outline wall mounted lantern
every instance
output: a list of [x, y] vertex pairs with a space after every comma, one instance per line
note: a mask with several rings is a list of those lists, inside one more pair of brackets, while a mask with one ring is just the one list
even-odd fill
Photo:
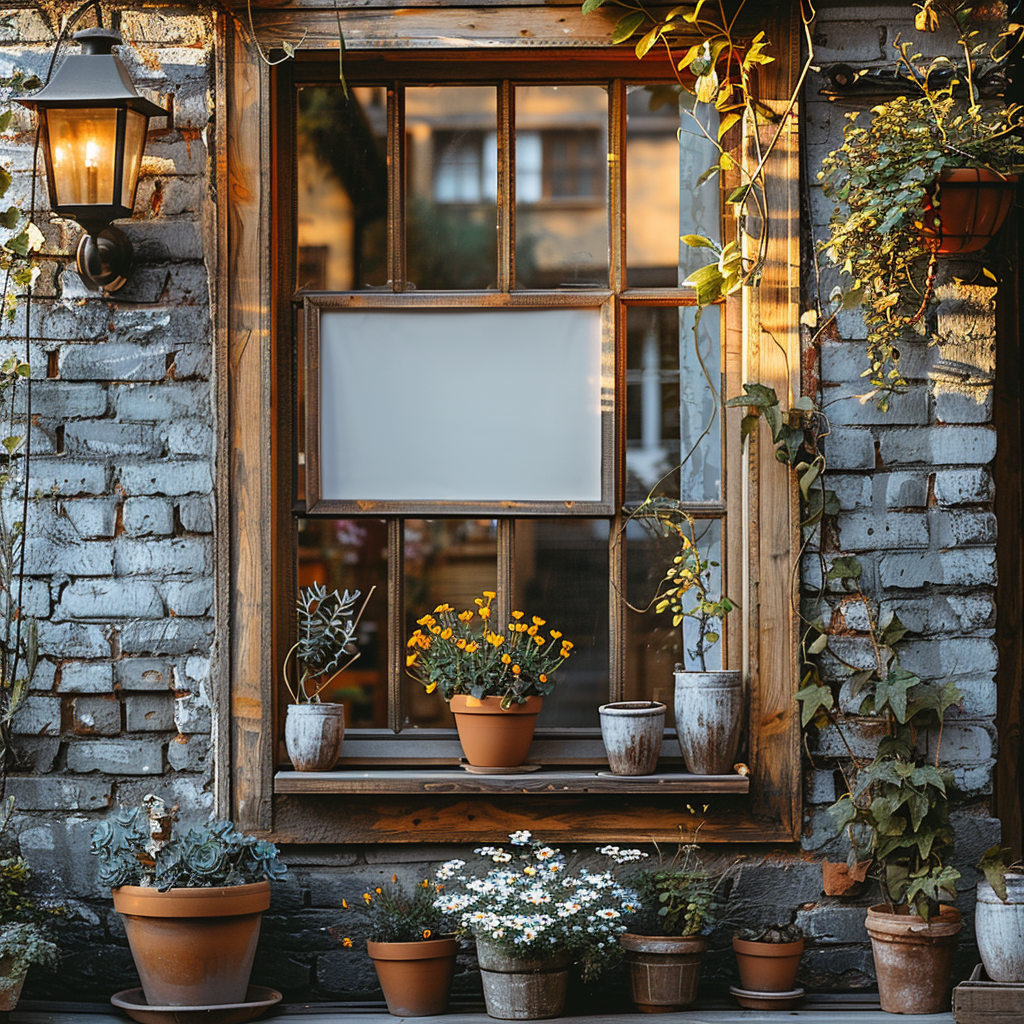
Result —
[[119, 31], [93, 27], [76, 33], [73, 38], [81, 44], [81, 54], [68, 56], [47, 85], [31, 97], [18, 101], [38, 112], [41, 143], [47, 170], [51, 208], [60, 216], [74, 218], [85, 230], [77, 251], [78, 272], [88, 287], [113, 292], [124, 284], [132, 265], [133, 249], [126, 235], [110, 223], [115, 219], [131, 217], [150, 117], [165, 116], [168, 111], [138, 94], [125, 67], [111, 49], [122, 42]]

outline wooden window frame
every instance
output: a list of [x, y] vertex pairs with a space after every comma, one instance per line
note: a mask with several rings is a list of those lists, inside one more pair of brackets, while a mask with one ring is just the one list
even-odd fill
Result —
[[[273, 212], [274, 70], [258, 58], [242, 13], [238, 21], [228, 13], [218, 17], [218, 103], [224, 129], [218, 140], [217, 302], [219, 443], [218, 476], [218, 626], [224, 641], [218, 664], [216, 741], [230, 756], [216, 758], [216, 805], [241, 826], [286, 842], [478, 841], [524, 826], [563, 840], [672, 839], [690, 818], [679, 792], [613, 794], [553, 786], [536, 793], [525, 786], [470, 791], [458, 784], [422, 792], [303, 793], [274, 792], [275, 629], [287, 612], [276, 606], [271, 574], [291, 504], [291, 477], [283, 485], [277, 424], [291, 415], [294, 396], [274, 388], [274, 350], [282, 322], [281, 295], [289, 269], [273, 259], [282, 246]], [[712, 798], [703, 835], [708, 842], [793, 842], [801, 826], [799, 719], [796, 708], [798, 620], [790, 596], [799, 538], [798, 508], [793, 480], [776, 462], [770, 445], [749, 444], [745, 480], [747, 516], [737, 540], [748, 553], [743, 613], [754, 641], [743, 657], [751, 698], [749, 750], [752, 774], [749, 795], [718, 793]], [[574, 66], [584, 81], [611, 59], [630, 63], [621, 76], [636, 82], [664, 74], [626, 48], [609, 46], [614, 13], [583, 17], [576, 6], [523, 7], [484, 2], [469, 20], [464, 9], [430, 4], [399, 11], [388, 7], [330, 10], [297, 4], [280, 11], [271, 0], [254, 5], [254, 30], [262, 40], [299, 39], [310, 51], [336, 49], [340, 20], [350, 63], [362, 51], [407, 51], [404, 73], [416, 73], [416, 49], [435, 50], [441, 41], [502, 47], [510, 61], [522, 50], [573, 47]], [[728, 362], [724, 370], [732, 392], [742, 380], [759, 380], [785, 395], [799, 394], [799, 268], [798, 166], [795, 125], [768, 158], [768, 190], [773, 212], [761, 287], [727, 309]], [[776, 12], [751, 29], [764, 29], [780, 54], [761, 81], [761, 102], [787, 104], [799, 54], [796, 11]], [[451, 49], [445, 59], [466, 60], [467, 50]]]

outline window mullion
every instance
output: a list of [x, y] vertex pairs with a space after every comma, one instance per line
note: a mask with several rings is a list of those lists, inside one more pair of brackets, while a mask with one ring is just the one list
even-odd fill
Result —
[[498, 181], [497, 224], [498, 266], [498, 290], [502, 292], [512, 291], [515, 280], [515, 169], [514, 152], [515, 94], [513, 84], [508, 80], [503, 80], [498, 87]]
[[400, 732], [405, 719], [402, 698], [402, 685], [405, 669], [404, 625], [405, 621], [404, 594], [404, 520], [396, 517], [388, 520], [388, 571], [387, 613], [388, 618], [387, 643], [388, 727], [396, 734]]
[[492, 624], [492, 628], [503, 634], [510, 619], [513, 601], [514, 571], [515, 520], [507, 517], [497, 519], [497, 624]]
[[625, 263], [625, 181], [627, 170], [624, 164], [626, 114], [625, 85], [622, 80], [614, 80], [609, 85], [608, 171], [610, 246], [610, 286], [617, 295], [625, 285], [624, 269]]
[[404, 292], [406, 285], [405, 164], [405, 90], [395, 83], [388, 86], [387, 101], [388, 246], [388, 271], [393, 291]]

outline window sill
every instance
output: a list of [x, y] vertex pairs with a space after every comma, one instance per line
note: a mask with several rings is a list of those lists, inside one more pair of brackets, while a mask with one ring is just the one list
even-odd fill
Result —
[[274, 776], [274, 792], [280, 794], [320, 793], [375, 794], [513, 794], [602, 793], [688, 794], [709, 793], [747, 794], [749, 790], [749, 777], [742, 775], [702, 776], [676, 772], [665, 772], [650, 776], [614, 777], [586, 769], [569, 770], [557, 769], [506, 775], [475, 775], [458, 768], [391, 769], [315, 772], [279, 771]]

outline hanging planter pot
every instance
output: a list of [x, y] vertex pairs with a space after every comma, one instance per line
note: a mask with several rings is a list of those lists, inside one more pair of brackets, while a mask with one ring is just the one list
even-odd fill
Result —
[[498, 1019], [513, 1020], [545, 1019], [560, 1016], [564, 1009], [571, 955], [563, 950], [540, 959], [524, 959], [513, 955], [502, 947], [482, 941], [477, 938], [477, 950], [487, 1014]]
[[310, 703], [288, 704], [285, 723], [285, 742], [288, 755], [296, 771], [327, 771], [333, 769], [338, 759], [345, 732], [343, 704], [308, 702]]
[[367, 941], [367, 952], [373, 962], [390, 1014], [397, 1016], [431, 1016], [446, 1012], [454, 972], [458, 943], [452, 938], [410, 942], [383, 942]]
[[454, 695], [450, 701], [450, 709], [454, 715], [460, 742], [467, 761], [471, 766], [491, 769], [516, 768], [525, 761], [532, 743], [537, 717], [544, 702], [541, 696], [528, 696], [524, 704], [513, 704], [506, 709], [501, 708], [501, 696], [487, 696], [479, 699], [462, 695]]
[[882, 1011], [892, 1013], [927, 1014], [948, 1011], [950, 1003], [952, 957], [957, 934], [962, 926], [960, 913], [955, 908], [945, 905], [927, 921], [903, 907], [896, 908], [883, 904], [868, 908], [866, 926], [871, 940]]
[[977, 886], [975, 926], [976, 938], [985, 971], [991, 981], [1002, 983], [1024, 983], [1024, 876], [1017, 874], [1006, 874], [1005, 879], [1007, 899], [1004, 903], [986, 880], [982, 880]]
[[662, 703], [647, 701], [626, 701], [606, 704], [599, 707], [602, 737], [611, 773], [615, 775], [628, 776], [650, 775], [655, 771], [662, 744], [667, 707]]
[[1014, 205], [1018, 175], [1014, 174], [1003, 176], [984, 168], [946, 170], [942, 173], [936, 190], [939, 201], [938, 207], [927, 206], [924, 220], [924, 233], [929, 245], [939, 254], [957, 254], [979, 251], [987, 245], [1002, 225]]
[[742, 677], [740, 671], [688, 672], [676, 670], [675, 675], [675, 722], [678, 742], [689, 772], [700, 775], [723, 775], [732, 773], [740, 740], [743, 706]]
[[638, 1011], [655, 1013], [676, 1011], [695, 1002], [707, 941], [699, 936], [685, 937], [648, 936], [625, 933], [619, 938], [630, 973], [631, 994]]

